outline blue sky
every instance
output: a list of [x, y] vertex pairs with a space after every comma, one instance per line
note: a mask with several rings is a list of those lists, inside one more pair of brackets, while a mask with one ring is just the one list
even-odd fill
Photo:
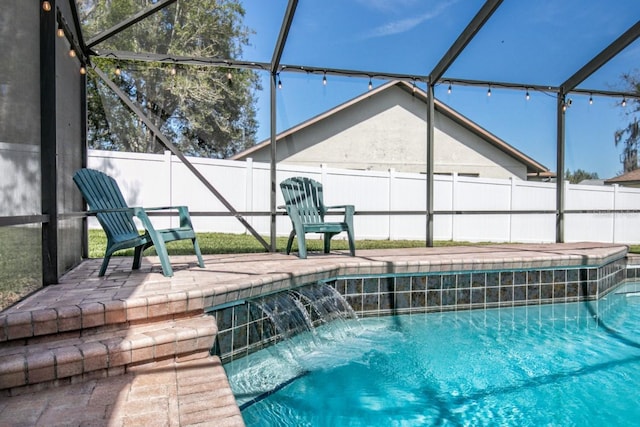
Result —
[[[300, 0], [282, 59], [282, 64], [422, 75], [430, 72], [484, 2], [479, 0]], [[558, 86], [640, 19], [640, 2], [636, 0], [618, 0], [611, 2], [600, 0], [506, 0], [445, 74], [444, 78], [463, 79]], [[451, 94], [447, 93], [448, 83], [436, 86], [436, 97], [507, 142], [552, 170], [556, 171], [556, 102], [554, 93], [530, 90], [530, 100], [525, 99], [526, 89], [516, 90], [492, 87], [492, 97], [487, 97], [487, 88], [453, 85]], [[573, 102], [566, 114], [566, 169], [596, 172], [602, 178], [610, 178], [621, 173], [621, 148], [614, 145], [613, 133], [628, 123], [631, 104], [621, 108], [620, 99], [593, 95], [592, 105], [588, 95], [570, 94]], [[327, 85], [322, 85], [322, 75], [282, 72], [280, 76], [283, 86], [277, 93], [277, 132], [283, 131], [367, 91], [369, 77], [327, 76]], [[245, 24], [254, 30], [249, 46], [244, 49], [243, 59], [264, 62], [270, 61], [287, 4], [285, 0], [245, 0]], [[621, 74], [640, 72], [640, 42], [636, 41], [579, 86], [583, 89], [610, 90], [622, 88]], [[269, 73], [262, 74], [264, 91], [260, 93], [258, 102], [259, 140], [269, 137]], [[374, 87], [387, 81], [373, 79]]]

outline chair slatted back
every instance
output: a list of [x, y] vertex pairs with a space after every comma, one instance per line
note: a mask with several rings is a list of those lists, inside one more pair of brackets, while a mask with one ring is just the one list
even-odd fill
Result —
[[304, 177], [294, 177], [282, 181], [280, 185], [286, 206], [297, 211], [303, 224], [316, 224], [324, 222], [325, 207], [323, 200], [323, 191], [322, 184], [310, 178]]
[[[91, 210], [114, 209], [127, 208], [128, 206], [122, 194], [116, 181], [111, 177], [100, 171], [85, 168], [79, 170], [74, 174], [73, 179], [83, 195], [90, 209]], [[108, 239], [116, 242], [137, 237], [139, 234], [131, 212], [122, 211], [120, 212], [98, 213], [97, 218], [104, 229]]]

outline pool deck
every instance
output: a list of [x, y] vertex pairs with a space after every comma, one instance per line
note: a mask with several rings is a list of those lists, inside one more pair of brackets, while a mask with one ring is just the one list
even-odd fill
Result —
[[97, 277], [101, 259], [87, 260], [63, 276], [58, 285], [46, 287], [0, 314], [0, 426], [54, 425], [77, 426], [244, 426], [243, 421], [218, 357], [208, 355], [218, 329], [212, 317], [203, 313], [206, 308], [340, 275], [391, 274], [433, 271], [452, 271], [587, 265], [597, 265], [625, 256], [627, 246], [586, 242], [563, 244], [490, 245], [358, 251], [355, 258], [343, 252], [326, 254], [311, 253], [306, 261], [279, 253], [216, 255], [204, 255], [205, 269], [197, 268], [194, 256], [172, 256], [171, 260], [175, 273], [171, 278], [163, 277], [157, 257], [144, 257], [141, 270], [130, 271], [131, 257], [114, 257], [105, 276]]

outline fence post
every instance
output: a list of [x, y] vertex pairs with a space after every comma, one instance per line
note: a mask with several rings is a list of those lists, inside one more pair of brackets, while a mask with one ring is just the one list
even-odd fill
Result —
[[[163, 180], [165, 185], [161, 187], [166, 189], [165, 197], [167, 197], [168, 201], [163, 196], [164, 204], [167, 206], [174, 206], [173, 191], [173, 160], [171, 151], [165, 149], [163, 159]], [[168, 219], [170, 228], [177, 227], [176, 217], [170, 216]]]
[[612, 223], [612, 243], [616, 243], [616, 216], [617, 218], [616, 212], [618, 195], [619, 185], [614, 183], [613, 188], [613, 202]]
[[451, 235], [452, 241], [456, 241], [457, 236], [456, 233], [456, 220], [457, 214], [456, 216], [455, 212], [458, 206], [457, 199], [457, 186], [459, 185], [458, 180], [458, 176], [457, 172], [453, 172], [451, 176], [451, 209], [453, 213], [451, 215]]
[[[388, 181], [389, 181], [388, 185], [389, 191], [387, 201], [388, 199], [388, 210], [390, 211], [395, 210], [393, 203], [394, 187], [396, 183], [396, 174], [394, 168], [388, 168]], [[388, 239], [391, 240], [393, 239], [392, 226], [393, 221], [392, 220], [392, 215], [387, 215], [388, 233]]]
[[[253, 202], [254, 198], [253, 185], [253, 162], [252, 158], [247, 158], [245, 164], [245, 210], [252, 213], [254, 204]], [[248, 216], [247, 220], [251, 226], [254, 226], [254, 216]]]
[[[514, 201], [514, 196], [516, 188], [516, 184], [513, 176], [508, 178], [510, 179], [509, 210], [512, 212], [514, 207], [513, 205]], [[512, 232], [513, 232], [512, 228], [513, 220], [513, 213], [510, 213], [508, 221], [508, 240], [510, 244], [513, 239]]]

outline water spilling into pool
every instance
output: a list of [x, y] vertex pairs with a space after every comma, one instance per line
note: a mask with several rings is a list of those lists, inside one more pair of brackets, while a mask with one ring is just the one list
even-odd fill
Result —
[[224, 365], [247, 426], [510, 425], [630, 425], [640, 420], [640, 397], [637, 392], [640, 373], [640, 286], [630, 283], [601, 300], [589, 302], [345, 320], [340, 333], [324, 333], [330, 323], [249, 356]]

